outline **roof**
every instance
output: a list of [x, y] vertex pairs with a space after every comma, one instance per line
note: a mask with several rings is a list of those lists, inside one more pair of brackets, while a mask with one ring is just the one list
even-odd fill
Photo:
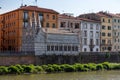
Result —
[[106, 12], [100, 11], [102, 12], [95, 13], [99, 16], [102, 17], [106, 17], [110, 18], [113, 17]]
[[85, 18], [76, 18], [83, 21], [91, 22], [100, 23], [102, 22], [94, 20], [93, 20]]
[[47, 33], [58, 34], [75, 34], [77, 33], [73, 33], [69, 30], [61, 29], [55, 29], [51, 28], [53, 29], [49, 28], [42, 28], [43, 31]]
[[2, 15], [12, 12], [20, 10], [25, 10], [36, 11], [48, 13], [53, 13], [60, 14], [58, 12], [52, 9], [43, 8], [36, 6], [22, 6], [19, 8], [14, 10], [1, 14]]
[[29, 10], [33, 11], [36, 10], [34, 11], [46, 12], [51, 13], [55, 13], [60, 14], [58, 12], [52, 9], [43, 8], [36, 6], [23, 6], [17, 9], [20, 10]]
[[107, 13], [113, 17], [115, 17], [120, 18], [120, 15], [119, 14]]
[[76, 17], [67, 15], [65, 14], [61, 14], [60, 13], [59, 18], [71, 19], [76, 19]]

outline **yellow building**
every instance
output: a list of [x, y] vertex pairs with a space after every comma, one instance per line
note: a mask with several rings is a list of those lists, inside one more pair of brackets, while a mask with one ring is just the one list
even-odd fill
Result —
[[106, 12], [101, 12], [97, 13], [98, 17], [99, 15], [101, 19], [101, 38], [100, 36], [101, 40], [101, 52], [105, 52], [113, 50], [112, 49], [112, 16], [107, 14]]
[[[40, 8], [36, 6], [28, 6], [24, 5], [26, 6], [21, 6], [21, 7], [15, 10], [5, 13], [0, 15], [0, 31], [1, 29], [0, 33], [1, 31], [0, 36], [0, 44], [1, 42], [0, 46], [2, 51], [20, 51], [21, 44], [22, 42], [21, 43], [22, 39], [21, 41], [22, 37], [22, 33], [23, 27], [26, 27], [30, 25], [29, 23], [29, 19], [31, 19], [31, 21], [35, 21], [35, 22], [31, 24], [38, 24], [38, 20], [39, 22], [38, 18], [40, 18], [42, 27], [47, 28], [58, 28], [58, 12], [55, 11], [51, 9], [41, 8]], [[34, 19], [36, 20], [33, 20]]]

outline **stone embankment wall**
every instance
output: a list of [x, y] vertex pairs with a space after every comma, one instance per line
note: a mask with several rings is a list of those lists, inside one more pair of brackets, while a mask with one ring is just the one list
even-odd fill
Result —
[[82, 63], [99, 63], [107, 61], [110, 62], [116, 63], [120, 63], [120, 53], [116, 53], [112, 52], [113, 53], [81, 53], [77, 55], [42, 55], [38, 56], [32, 55], [19, 55], [21, 54], [17, 55], [18, 54], [14, 55], [9, 55], [11, 54], [7, 55], [3, 55], [5, 54], [0, 55], [0, 65], [7, 65], [22, 64], [33, 64], [37, 65], [50, 64], [67, 64]]

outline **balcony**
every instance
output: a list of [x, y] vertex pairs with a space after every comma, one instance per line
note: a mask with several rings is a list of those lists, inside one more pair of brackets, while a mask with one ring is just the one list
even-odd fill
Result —
[[28, 22], [28, 18], [23, 18], [23, 22]]

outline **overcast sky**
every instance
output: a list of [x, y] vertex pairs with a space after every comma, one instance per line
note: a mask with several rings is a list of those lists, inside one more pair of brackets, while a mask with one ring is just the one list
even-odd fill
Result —
[[[37, 6], [45, 8], [48, 8], [53, 9], [59, 12], [60, 13], [72, 13], [75, 15], [73, 16], [78, 16], [80, 14], [92, 12], [104, 11], [108, 11], [114, 13], [120, 13], [120, 0], [37, 0]], [[0, 0], [0, 7], [3, 7], [0, 10], [0, 14], [8, 11], [13, 10], [20, 7], [20, 6], [22, 2], [22, 0]], [[29, 5], [36, 5], [35, 2], [35, 0], [23, 0], [23, 3]]]

